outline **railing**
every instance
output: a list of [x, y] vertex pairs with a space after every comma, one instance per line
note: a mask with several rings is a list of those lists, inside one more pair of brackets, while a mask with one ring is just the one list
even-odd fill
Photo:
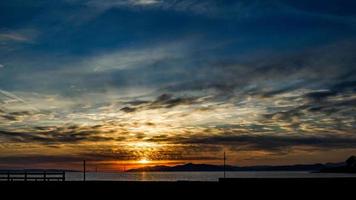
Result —
[[43, 171], [39, 172], [27, 171], [9, 171], [5, 172], [0, 172], [0, 181], [65, 181], [65, 171], [59, 172], [51, 172]]

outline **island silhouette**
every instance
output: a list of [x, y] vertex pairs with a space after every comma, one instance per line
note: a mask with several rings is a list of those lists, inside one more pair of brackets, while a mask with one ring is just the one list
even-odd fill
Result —
[[320, 170], [320, 172], [329, 173], [356, 173], [356, 156], [351, 156], [345, 161], [344, 165], [340, 166], [324, 168]]
[[266, 171], [304, 171], [332, 173], [356, 173], [356, 156], [350, 156], [346, 161], [337, 163], [327, 163], [323, 164], [319, 163], [313, 164], [303, 164], [289, 165], [271, 166], [267, 165], [253, 166], [247, 166], [245, 167], [228, 165], [224, 166], [225, 165], [198, 164], [189, 163], [180, 165], [170, 166], [161, 165], [153, 166], [147, 166], [139, 168], [127, 170], [129, 172], [183, 172], [206, 171]]

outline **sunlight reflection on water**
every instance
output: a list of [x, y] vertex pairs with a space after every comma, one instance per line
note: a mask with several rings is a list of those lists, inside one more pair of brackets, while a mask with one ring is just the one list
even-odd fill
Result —
[[[125, 173], [121, 172], [115, 173], [92, 173], [90, 172], [86, 174], [86, 180], [91, 181], [218, 181], [219, 178], [223, 177], [223, 172], [129, 172]], [[356, 177], [356, 174], [339, 174], [323, 173], [297, 172], [293, 172], [280, 171], [276, 172], [227, 172], [227, 177], [230, 178], [319, 178], [342, 177]], [[80, 172], [66, 172], [66, 180], [71, 181], [79, 181], [83, 180], [83, 174]]]

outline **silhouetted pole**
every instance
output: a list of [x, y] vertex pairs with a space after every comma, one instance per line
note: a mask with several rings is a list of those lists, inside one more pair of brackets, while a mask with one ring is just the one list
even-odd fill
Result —
[[86, 181], [86, 162], [84, 159], [83, 164], [83, 181]]
[[224, 178], [226, 178], [226, 154], [224, 150]]

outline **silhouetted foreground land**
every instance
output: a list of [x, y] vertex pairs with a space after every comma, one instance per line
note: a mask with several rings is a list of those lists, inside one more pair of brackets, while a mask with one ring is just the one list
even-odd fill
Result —
[[356, 182], [356, 178], [306, 178], [288, 179], [284, 178], [260, 179], [255, 178], [251, 179], [240, 178], [242, 179], [225, 179], [218, 182], [113, 182], [96, 181], [78, 182], [0, 182], [0, 190], [3, 194], [9, 192], [13, 195], [24, 195], [29, 197], [33, 194], [47, 193], [57, 197], [70, 197], [75, 196], [88, 197], [101, 196], [114, 197], [120, 199], [123, 195], [136, 196], [153, 196], [158, 198], [177, 197], [204, 196], [212, 197], [214, 196], [221, 197], [234, 195], [239, 198], [241, 195], [256, 196], [269, 196], [286, 198], [293, 197], [310, 197], [311, 195], [320, 197], [323, 196], [330, 197], [330, 195], [336, 195], [339, 199], [343, 196], [353, 193]]
[[356, 156], [351, 156], [345, 161], [345, 165], [336, 167], [325, 168], [320, 170], [320, 172], [325, 173], [356, 173]]

